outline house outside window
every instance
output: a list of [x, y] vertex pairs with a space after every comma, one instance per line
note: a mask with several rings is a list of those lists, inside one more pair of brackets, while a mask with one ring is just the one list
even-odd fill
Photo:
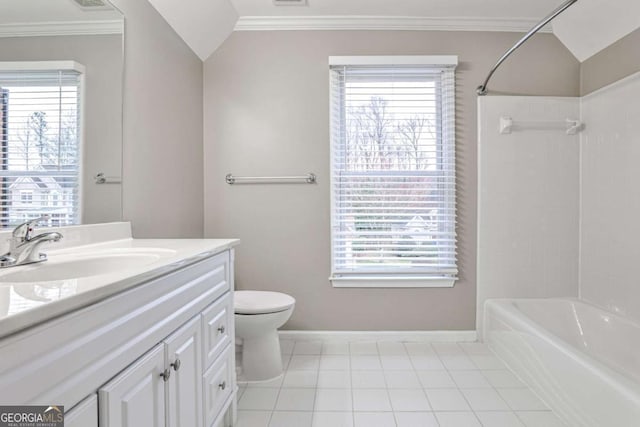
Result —
[[[82, 80], [83, 66], [72, 61], [43, 61], [39, 62], [0, 62], [0, 137], [2, 157], [0, 168], [0, 184], [2, 195], [0, 206], [0, 227], [13, 227], [27, 219], [35, 218], [45, 214], [54, 217], [58, 225], [71, 225], [80, 223], [80, 134]], [[68, 199], [61, 196], [69, 193]]]
[[457, 277], [455, 214], [455, 71], [457, 56], [399, 56], [386, 57], [330, 57], [331, 91], [332, 267], [331, 280], [335, 287], [452, 287]]

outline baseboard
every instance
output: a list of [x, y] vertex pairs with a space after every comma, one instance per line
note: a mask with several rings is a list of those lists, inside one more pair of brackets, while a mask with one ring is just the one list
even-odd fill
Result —
[[473, 342], [477, 341], [477, 333], [475, 330], [459, 331], [316, 331], [280, 330], [279, 334], [282, 339], [286, 339], [302, 341], [314, 340], [335, 341], [389, 341], [420, 342]]

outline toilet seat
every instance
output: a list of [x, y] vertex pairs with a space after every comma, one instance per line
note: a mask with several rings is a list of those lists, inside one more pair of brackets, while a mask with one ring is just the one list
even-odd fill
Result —
[[266, 291], [234, 291], [234, 312], [237, 314], [243, 314], [247, 315], [256, 314], [264, 314], [275, 313], [288, 310], [295, 305], [295, 298], [283, 293]]

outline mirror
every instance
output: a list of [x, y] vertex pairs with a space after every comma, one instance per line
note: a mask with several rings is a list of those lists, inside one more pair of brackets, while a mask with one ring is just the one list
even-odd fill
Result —
[[48, 225], [57, 226], [117, 221], [122, 220], [122, 104], [124, 53], [124, 16], [106, 0], [0, 0], [0, 140], [1, 144], [0, 173], [0, 227], [10, 228], [23, 221], [46, 215]]

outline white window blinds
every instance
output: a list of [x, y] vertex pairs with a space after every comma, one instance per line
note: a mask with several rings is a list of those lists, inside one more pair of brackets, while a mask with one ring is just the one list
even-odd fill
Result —
[[75, 70], [57, 69], [19, 70], [15, 63], [10, 63], [12, 70], [6, 71], [0, 70], [0, 138], [2, 155], [0, 173], [1, 196], [0, 201], [0, 223], [2, 227], [10, 227], [45, 214], [49, 215], [49, 225], [58, 226], [78, 224], [80, 214], [80, 159], [80, 95], [81, 73]]
[[441, 63], [424, 65], [426, 57], [401, 57], [400, 65], [389, 65], [388, 57], [383, 57], [377, 65], [378, 57], [356, 57], [355, 65], [348, 65], [349, 59], [333, 57], [331, 68], [332, 269], [332, 279], [337, 280], [357, 277], [382, 278], [386, 277], [455, 280], [457, 273], [456, 248], [454, 85], [455, 57], [438, 57]]

